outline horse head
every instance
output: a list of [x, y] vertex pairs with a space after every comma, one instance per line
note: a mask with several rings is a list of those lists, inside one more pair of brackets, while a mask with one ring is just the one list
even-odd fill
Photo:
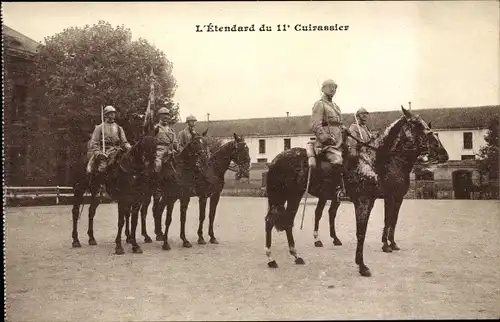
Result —
[[243, 137], [239, 136], [235, 133], [233, 135], [234, 140], [230, 143], [233, 145], [233, 150], [231, 156], [231, 160], [235, 162], [238, 167], [238, 171], [236, 174], [237, 178], [249, 178], [250, 164], [251, 159], [249, 153], [249, 149]]
[[209, 152], [208, 144], [205, 139], [207, 132], [206, 130], [202, 135], [195, 134], [186, 146], [182, 150], [178, 157], [189, 169], [198, 173], [206, 174], [208, 170], [209, 166], [210, 150]]
[[442, 163], [447, 162], [449, 158], [448, 153], [435, 133], [431, 130], [431, 123], [427, 124], [419, 115], [414, 115], [408, 110], [401, 106], [405, 123], [403, 124], [402, 131], [404, 137], [402, 141], [403, 146], [401, 147], [405, 150], [414, 152], [410, 152], [419, 162], [428, 163]]
[[132, 146], [132, 147], [123, 157], [120, 161], [120, 166], [125, 172], [134, 173], [152, 173], [156, 154], [156, 141], [155, 137], [159, 130], [158, 127], [151, 132], [153, 133], [148, 133], [140, 138], [138, 142]]

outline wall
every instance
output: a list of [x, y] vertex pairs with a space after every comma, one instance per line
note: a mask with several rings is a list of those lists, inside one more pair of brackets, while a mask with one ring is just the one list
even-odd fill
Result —
[[[487, 144], [484, 138], [485, 134], [486, 136], [487, 131], [486, 129], [478, 130], [470, 130], [462, 129], [460, 130], [436, 130], [436, 133], [438, 133], [439, 138], [449, 155], [450, 160], [461, 160], [461, 155], [469, 155], [478, 154], [481, 147]], [[463, 149], [463, 132], [472, 132], [472, 150], [467, 150]]]
[[[478, 154], [481, 147], [487, 144], [484, 139], [487, 129], [482, 130], [435, 130], [448, 153], [451, 160], [461, 160], [461, 155], [469, 155]], [[313, 135], [309, 135], [270, 136], [262, 136], [246, 137], [245, 139], [248, 145], [252, 163], [256, 163], [258, 158], [267, 158], [267, 162], [271, 162], [275, 156], [284, 150], [284, 138], [291, 138], [291, 147], [304, 147]], [[463, 149], [463, 132], [472, 132], [473, 149], [469, 150]], [[259, 153], [259, 139], [265, 139], [266, 143], [266, 150], [264, 154]]]

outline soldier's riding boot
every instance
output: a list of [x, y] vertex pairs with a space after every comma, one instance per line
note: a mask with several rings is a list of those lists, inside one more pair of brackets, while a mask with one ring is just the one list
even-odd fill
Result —
[[93, 154], [90, 158], [88, 162], [86, 170], [87, 174], [91, 174], [94, 166], [95, 154]]

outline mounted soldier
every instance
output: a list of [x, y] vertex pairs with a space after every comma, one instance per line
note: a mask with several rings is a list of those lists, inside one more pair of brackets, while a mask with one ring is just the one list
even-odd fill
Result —
[[186, 121], [187, 125], [185, 129], [181, 130], [178, 135], [179, 144], [182, 149], [189, 143], [194, 135], [198, 135], [198, 134], [195, 129], [195, 127], [197, 120], [195, 116], [191, 115], [189, 115], [186, 119]]
[[327, 162], [336, 170], [331, 172], [331, 176], [325, 178], [325, 183], [335, 185], [337, 198], [341, 190], [341, 182], [338, 178], [342, 171], [343, 163], [342, 153], [343, 133], [342, 117], [340, 108], [332, 101], [337, 89], [337, 85], [333, 80], [329, 79], [323, 82], [321, 89], [323, 93], [322, 98], [315, 103], [312, 109], [311, 128], [316, 138], [316, 149], [320, 155], [323, 155]]
[[[131, 145], [129, 144], [124, 131], [122, 127], [115, 123], [116, 113], [116, 109], [112, 106], [105, 106], [103, 113], [103, 122], [95, 127], [91, 138], [89, 142], [89, 150], [88, 154], [89, 160], [87, 167], [87, 173], [89, 174], [93, 172], [95, 159], [99, 154], [104, 154], [107, 161], [106, 163], [106, 167], [115, 162], [118, 153], [120, 149], [127, 151], [131, 149]], [[104, 145], [104, 153], [103, 150], [103, 143]]]
[[178, 152], [179, 148], [175, 132], [172, 128], [169, 123], [170, 119], [170, 112], [167, 108], [163, 107], [158, 110], [159, 118], [160, 118], [159, 123], [155, 125], [155, 129], [158, 128], [159, 130], [156, 136], [156, 140], [157, 146], [155, 164], [155, 172], [158, 173], [161, 171], [162, 163], [166, 156], [167, 157], [172, 156], [174, 152]]
[[[353, 136], [358, 140], [362, 142], [368, 142], [372, 138], [372, 134], [368, 128], [366, 124], [369, 113], [365, 108], [361, 107], [362, 108], [358, 109], [355, 115], [355, 120], [349, 128], [349, 133]], [[347, 145], [349, 149], [349, 157], [353, 159], [353, 160], [357, 160], [359, 153], [360, 144], [354, 139], [348, 136], [346, 140]]]

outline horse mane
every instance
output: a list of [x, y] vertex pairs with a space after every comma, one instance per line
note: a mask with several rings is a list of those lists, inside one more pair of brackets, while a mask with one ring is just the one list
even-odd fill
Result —
[[373, 141], [375, 143], [375, 147], [380, 148], [384, 150], [389, 150], [392, 144], [397, 138], [402, 127], [405, 123], [405, 117], [403, 116], [393, 122], [388, 126], [385, 129], [380, 135], [374, 138]]

